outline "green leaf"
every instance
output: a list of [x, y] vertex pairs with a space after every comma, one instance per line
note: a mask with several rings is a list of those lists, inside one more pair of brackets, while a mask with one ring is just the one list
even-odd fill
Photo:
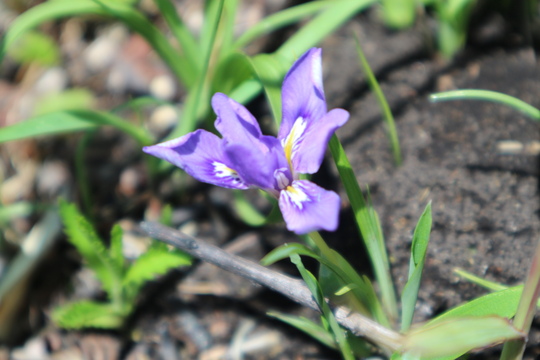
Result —
[[157, 53], [162, 60], [169, 66], [174, 74], [189, 88], [193, 85], [196, 73], [190, 72], [184, 57], [175, 50], [160, 31], [138, 11], [128, 4], [120, 2], [101, 2], [97, 0], [58, 0], [45, 2], [33, 7], [17, 17], [11, 25], [0, 43], [0, 61], [5, 54], [6, 50], [12, 46], [18, 38], [27, 31], [32, 29], [43, 23], [65, 17], [91, 14], [105, 16], [114, 16], [144, 37]]
[[[402, 159], [399, 141], [394, 119], [389, 105], [366, 58], [360, 45], [359, 38], [355, 36], [356, 42], [357, 53], [360, 60], [360, 64], [366, 76], [369, 85], [377, 100], [386, 124], [387, 134], [393, 154], [395, 164], [399, 166], [402, 162]], [[403, 0], [398, 0], [399, 2]]]
[[111, 231], [111, 240], [109, 250], [109, 256], [112, 262], [116, 268], [119, 274], [123, 275], [125, 266], [125, 259], [123, 255], [123, 240], [122, 242], [123, 235], [123, 231], [119, 224], [115, 224]]
[[517, 98], [501, 93], [493, 91], [473, 89], [468, 89], [464, 90], [457, 90], [433, 94], [429, 97], [432, 102], [436, 102], [458, 100], [480, 100], [492, 102], [505, 105], [521, 112], [536, 121], [540, 121], [540, 110]]
[[244, 192], [236, 190], [234, 193], [234, 205], [235, 211], [240, 218], [247, 224], [254, 227], [263, 226], [266, 222], [266, 217], [261, 214], [246, 198]]
[[37, 31], [28, 31], [15, 42], [8, 52], [9, 56], [18, 62], [26, 64], [34, 62], [44, 66], [52, 66], [58, 64], [60, 59], [60, 52], [58, 47], [54, 40], [49, 36]]
[[428, 324], [424, 326], [413, 330], [405, 334], [402, 351], [404, 353], [429, 359], [446, 356], [457, 356], [477, 348], [490, 346], [513, 339], [523, 338], [524, 334], [514, 328], [508, 320], [494, 316], [487, 317], [470, 317], [456, 318], [442, 322], [438, 322], [434, 324]]
[[20, 201], [16, 203], [6, 205], [0, 204], [0, 226], [4, 226], [11, 220], [19, 217], [23, 217], [28, 216], [35, 210], [36, 206], [29, 202]]
[[260, 261], [263, 266], [268, 266], [276, 262], [284, 259], [289, 257], [294, 254], [309, 256], [320, 262], [323, 261], [319, 255], [305, 245], [297, 243], [287, 243], [272, 250]]
[[164, 274], [170, 270], [177, 267], [190, 265], [192, 261], [190, 256], [180, 251], [168, 251], [157, 248], [150, 248], [147, 252], [140, 256], [128, 269], [122, 282], [122, 286], [125, 290], [128, 301], [133, 301], [137, 295], [139, 290], [146, 281], [153, 280], [158, 276]]
[[416, 0], [382, 0], [383, 19], [386, 25], [395, 29], [402, 29], [407, 28], [413, 25], [415, 19], [416, 11]]
[[91, 224], [80, 214], [76, 206], [63, 201], [60, 201], [60, 214], [65, 227], [65, 232], [68, 237], [69, 242], [77, 249], [86, 262], [89, 268], [93, 270], [111, 300], [116, 304], [120, 304], [120, 287], [122, 274], [114, 264], [102, 240], [99, 238]]
[[289, 65], [293, 63], [294, 59], [300, 56], [310, 48], [316, 45], [326, 36], [331, 33], [361, 11], [366, 9], [378, 0], [358, 0], [354, 1], [346, 0], [334, 1], [332, 5], [328, 7], [307, 24], [303, 26], [279, 48], [275, 54], [280, 58], [286, 60]]
[[401, 331], [407, 330], [410, 326], [412, 322], [419, 289], [430, 235], [432, 222], [431, 209], [431, 204], [429, 202], [421, 216], [415, 229], [411, 246], [411, 254], [408, 280], [403, 290], [401, 298], [402, 308]]
[[283, 78], [292, 63], [292, 61], [285, 60], [278, 55], [260, 54], [250, 59], [252, 67], [259, 80], [262, 84], [272, 110], [272, 112], [275, 122], [278, 126], [281, 122], [281, 87]]
[[129, 312], [117, 311], [111, 304], [105, 303], [99, 303], [91, 301], [79, 301], [62, 306], [53, 310], [52, 314], [52, 318], [55, 323], [62, 328], [71, 329], [93, 328], [112, 329], [118, 328], [122, 325], [124, 318]]
[[48, 114], [31, 118], [23, 122], [1, 128], [0, 129], [0, 143], [28, 138], [32, 137], [64, 133], [78, 131], [87, 130], [95, 128], [96, 124], [87, 121], [68, 112]]
[[333, 349], [337, 349], [333, 336], [323, 327], [304, 317], [300, 317], [279, 313], [274, 312], [270, 312], [266, 314], [278, 319], [300, 330], [309, 335], [321, 343], [328, 347]]
[[37, 116], [44, 115], [48, 113], [73, 110], [90, 109], [93, 105], [95, 100], [93, 95], [89, 90], [80, 88], [82, 89], [71, 89], [63, 91], [59, 93], [50, 94], [38, 100], [34, 109], [33, 116]]
[[71, 110], [45, 114], [30, 118], [25, 121], [6, 127], [0, 128], [0, 143], [16, 140], [39, 136], [58, 134], [93, 129], [99, 125], [110, 125], [122, 131], [131, 136], [138, 141], [140, 145], [150, 145], [153, 141], [143, 128], [140, 128], [110, 113], [87, 110]]
[[[336, 135], [333, 135], [329, 144], [332, 155], [353, 210], [356, 222], [369, 255], [377, 281], [381, 289], [383, 306], [386, 312], [391, 319], [397, 319], [397, 304], [395, 292], [390, 272], [390, 267], [387, 253], [378, 216], [372, 205], [369, 196], [367, 203], [361, 190], [353, 170], [342, 146]], [[382, 323], [382, 318], [378, 320]]]
[[264, 18], [245, 32], [238, 38], [233, 47], [237, 49], [240, 49], [252, 42], [254, 40], [263, 35], [268, 34], [283, 27], [293, 24], [330, 6], [336, 1], [334, 0], [329, 0], [325, 1], [314, 1], [287, 8], [277, 13], [268, 16]]
[[205, 13], [205, 21], [201, 36], [201, 59], [202, 63], [201, 70], [198, 74], [184, 104], [183, 115], [181, 120], [175, 128], [166, 139], [173, 139], [184, 135], [196, 129], [201, 109], [204, 114], [208, 108], [208, 103], [210, 98], [209, 87], [207, 83], [210, 72], [210, 62], [216, 45], [215, 41], [223, 7], [223, 0], [216, 0], [208, 2], [208, 9]]
[[340, 327], [335, 318], [334, 315], [326, 301], [321, 288], [314, 275], [305, 268], [298, 254], [293, 254], [290, 258], [292, 263], [296, 265], [301, 275], [312, 294], [319, 307], [324, 318], [327, 322], [332, 332], [335, 342], [339, 348], [344, 359], [349, 360], [354, 360], [354, 356], [346, 336], [345, 330]]

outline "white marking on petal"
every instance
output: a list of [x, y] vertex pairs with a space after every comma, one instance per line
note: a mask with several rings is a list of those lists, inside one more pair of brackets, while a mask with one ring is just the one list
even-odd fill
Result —
[[212, 164], [214, 167], [214, 174], [216, 177], [223, 178], [231, 178], [234, 184], [235, 183], [240, 183], [242, 182], [238, 174], [235, 170], [230, 168], [224, 164], [216, 161], [215, 160]]
[[313, 54], [312, 57], [313, 57], [312, 66], [312, 75], [315, 85], [318, 89], [322, 91], [323, 87], [322, 70], [322, 61], [320, 55], [316, 56], [318, 55]]
[[289, 166], [292, 173], [292, 159], [305, 135], [305, 131], [307, 127], [307, 122], [304, 118], [300, 116], [295, 121], [287, 137], [281, 141], [282, 143]]
[[300, 210], [302, 210], [305, 202], [311, 202], [311, 200], [301, 185], [297, 182], [293, 182], [293, 184], [286, 187], [283, 191], [287, 201], [293, 204]]
[[281, 169], [276, 169], [274, 173], [274, 176], [278, 185], [278, 188], [281, 190], [285, 189], [290, 183], [290, 182], [289, 178], [285, 175], [286, 168], [279, 168]]

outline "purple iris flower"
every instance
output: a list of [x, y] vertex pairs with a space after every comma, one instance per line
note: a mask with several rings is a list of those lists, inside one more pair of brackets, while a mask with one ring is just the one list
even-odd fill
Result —
[[289, 230], [299, 234], [320, 230], [335, 231], [338, 225], [340, 198], [335, 192], [326, 190], [307, 180], [299, 180], [299, 174], [313, 174], [319, 170], [329, 140], [333, 133], [348, 120], [349, 113], [341, 108], [327, 111], [322, 82], [321, 49], [312, 48], [296, 61], [285, 77], [282, 89], [282, 122], [277, 137], [263, 135], [257, 121], [245, 107], [221, 93], [216, 93], [212, 99], [212, 106], [217, 116], [215, 127], [221, 133], [222, 138], [204, 130], [198, 130], [176, 139], [143, 148], [144, 152], [165, 160], [181, 168], [199, 181], [234, 189], [260, 188], [272, 194], [279, 199], [279, 206]]

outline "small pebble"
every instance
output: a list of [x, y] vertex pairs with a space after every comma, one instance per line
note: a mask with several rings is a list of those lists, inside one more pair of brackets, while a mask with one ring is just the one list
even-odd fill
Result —
[[158, 136], [162, 135], [169, 130], [178, 123], [179, 119], [178, 109], [176, 107], [169, 105], [163, 105], [158, 107], [154, 110], [150, 116], [148, 123], [148, 127], [151, 132]]
[[152, 79], [149, 86], [150, 93], [157, 98], [165, 100], [172, 100], [176, 94], [176, 86], [174, 81], [171, 76], [167, 75], [159, 75]]

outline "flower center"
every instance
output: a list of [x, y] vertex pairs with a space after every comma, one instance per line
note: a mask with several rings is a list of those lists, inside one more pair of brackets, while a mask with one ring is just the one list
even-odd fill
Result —
[[300, 116], [296, 119], [290, 132], [286, 138], [282, 142], [284, 150], [291, 172], [293, 172], [292, 163], [292, 158], [298, 148], [300, 142], [303, 138], [307, 124], [303, 117]]

